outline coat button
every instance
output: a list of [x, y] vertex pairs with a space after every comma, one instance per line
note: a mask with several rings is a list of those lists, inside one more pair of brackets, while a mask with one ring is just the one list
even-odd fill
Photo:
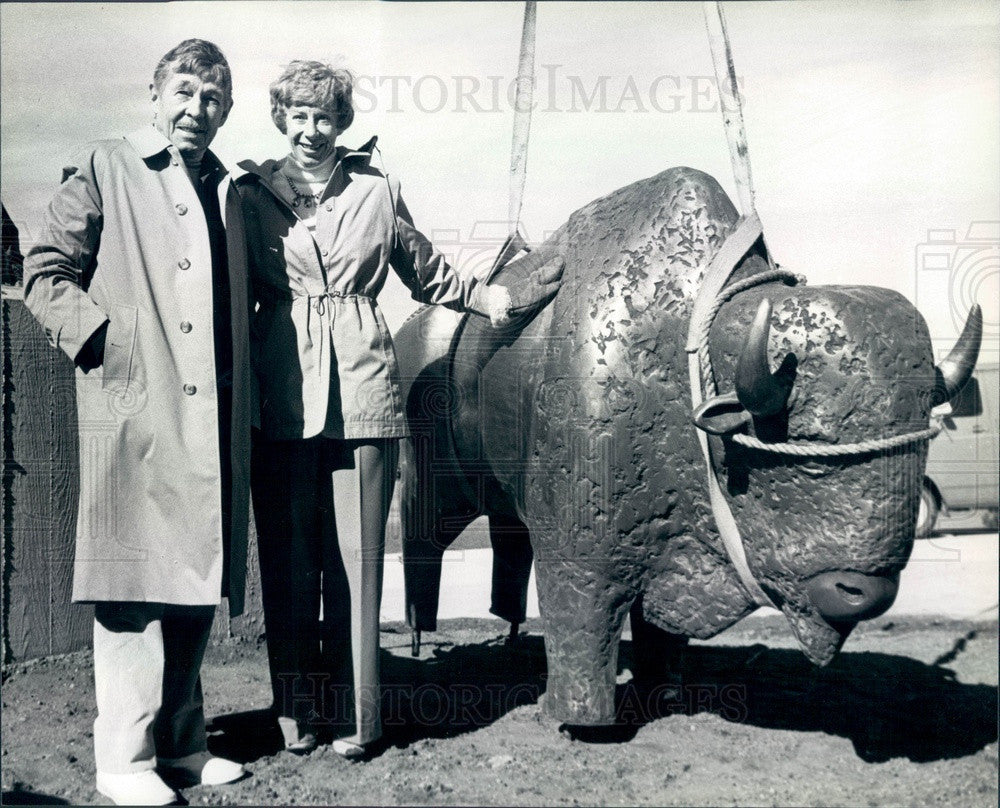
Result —
[[333, 207], [332, 204], [327, 204], [325, 207], [326, 211], [332, 211]]
[[184, 215], [187, 213], [188, 209], [186, 205], [179, 203], [175, 205], [176, 212], [180, 215]]
[[327, 249], [323, 249], [321, 252], [321, 253], [323, 256], [327, 256], [329, 251]]
[[183, 391], [186, 395], [191, 396], [195, 395], [197, 391], [196, 386], [192, 384], [185, 384], [183, 387]]
[[191, 264], [188, 259], [184, 258], [179, 261], [178, 264], [179, 269], [186, 270], [190, 268]]
[[172, 158], [170, 162], [172, 166], [178, 166], [179, 164], [178, 160]]
[[192, 329], [192, 324], [187, 321], [183, 321], [180, 325], [180, 329], [184, 334], [189, 333]]

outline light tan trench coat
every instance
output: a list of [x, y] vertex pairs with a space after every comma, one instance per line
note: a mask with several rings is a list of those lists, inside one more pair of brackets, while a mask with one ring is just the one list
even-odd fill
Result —
[[[239, 197], [228, 174], [217, 187], [226, 228], [233, 331], [232, 516], [230, 553], [224, 554], [212, 302], [212, 265], [208, 230], [199, 198], [177, 151], [152, 125], [118, 140], [101, 141], [84, 148], [64, 171], [64, 180], [47, 212], [41, 235], [25, 261], [25, 303], [42, 325], [51, 344], [75, 358], [91, 334], [109, 319], [103, 367], [86, 374], [76, 370], [81, 482], [73, 592], [74, 601], [145, 601], [187, 605], [212, 605], [228, 594], [231, 615], [242, 613], [245, 582], [248, 505], [250, 398], [246, 250]], [[224, 555], [228, 556], [228, 592], [223, 592]], [[204, 159], [219, 164], [210, 151]]]
[[374, 138], [357, 150], [337, 147], [337, 163], [318, 204], [314, 234], [270, 186], [278, 164], [270, 159], [259, 166], [251, 161], [241, 161], [237, 184], [244, 202], [253, 290], [259, 305], [251, 327], [252, 358], [259, 384], [261, 428], [270, 440], [304, 439], [320, 435], [333, 439], [400, 438], [409, 436], [392, 338], [376, 301], [391, 266], [418, 301], [443, 305], [462, 311], [477, 306], [482, 278], [457, 273], [416, 227], [400, 195], [398, 181], [371, 165]]

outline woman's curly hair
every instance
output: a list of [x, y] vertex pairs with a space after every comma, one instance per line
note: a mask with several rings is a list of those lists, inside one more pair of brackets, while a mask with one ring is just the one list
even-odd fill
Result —
[[271, 114], [273, 122], [283, 135], [287, 132], [286, 113], [291, 106], [302, 105], [317, 107], [329, 112], [335, 123], [339, 133], [350, 127], [354, 117], [352, 98], [354, 76], [347, 69], [336, 69], [325, 63], [309, 60], [296, 60], [289, 63], [277, 80], [270, 86]]

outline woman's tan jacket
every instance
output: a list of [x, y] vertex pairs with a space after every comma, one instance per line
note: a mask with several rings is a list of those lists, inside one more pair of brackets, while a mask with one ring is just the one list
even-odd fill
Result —
[[338, 147], [335, 168], [318, 202], [315, 231], [311, 233], [272, 186], [278, 163], [243, 161], [237, 185], [244, 204], [252, 288], [259, 307], [251, 323], [251, 359], [259, 384], [259, 423], [267, 439], [278, 440], [324, 436], [334, 438], [395, 438], [409, 436], [393, 343], [376, 299], [384, 285], [390, 264], [417, 300], [464, 311], [472, 306], [481, 279], [461, 277], [416, 227], [400, 195], [398, 181], [370, 165], [375, 137], [356, 151]]

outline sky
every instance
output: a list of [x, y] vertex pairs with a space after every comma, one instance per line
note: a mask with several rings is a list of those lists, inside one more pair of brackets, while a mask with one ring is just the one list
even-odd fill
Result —
[[[523, 3], [417, 3], [350, 2], [0, 3], [0, 195], [28, 244], [72, 150], [88, 140], [119, 136], [151, 121], [148, 87], [158, 57], [190, 35], [215, 41], [225, 52], [233, 70], [235, 107], [212, 147], [224, 162], [282, 156], [288, 144], [269, 120], [268, 86], [291, 58], [318, 58], [355, 72], [357, 118], [339, 142], [357, 146], [377, 133], [386, 170], [397, 175], [416, 224], [466, 271], [490, 264], [507, 229], [508, 182], [513, 106], [509, 91], [516, 72]], [[937, 352], [947, 351], [973, 301], [984, 306], [986, 333], [983, 361], [996, 361], [1000, 334], [1000, 5], [994, 2], [894, 1], [828, 2], [724, 3], [737, 73], [741, 82], [757, 203], [770, 249], [781, 264], [819, 283], [873, 284], [895, 288], [916, 303], [928, 321]], [[535, 93], [522, 221], [528, 240], [540, 241], [583, 205], [627, 184], [680, 164], [712, 173], [736, 199], [701, 3], [540, 3], [538, 7]], [[393, 278], [379, 300], [393, 328], [416, 306]]]

